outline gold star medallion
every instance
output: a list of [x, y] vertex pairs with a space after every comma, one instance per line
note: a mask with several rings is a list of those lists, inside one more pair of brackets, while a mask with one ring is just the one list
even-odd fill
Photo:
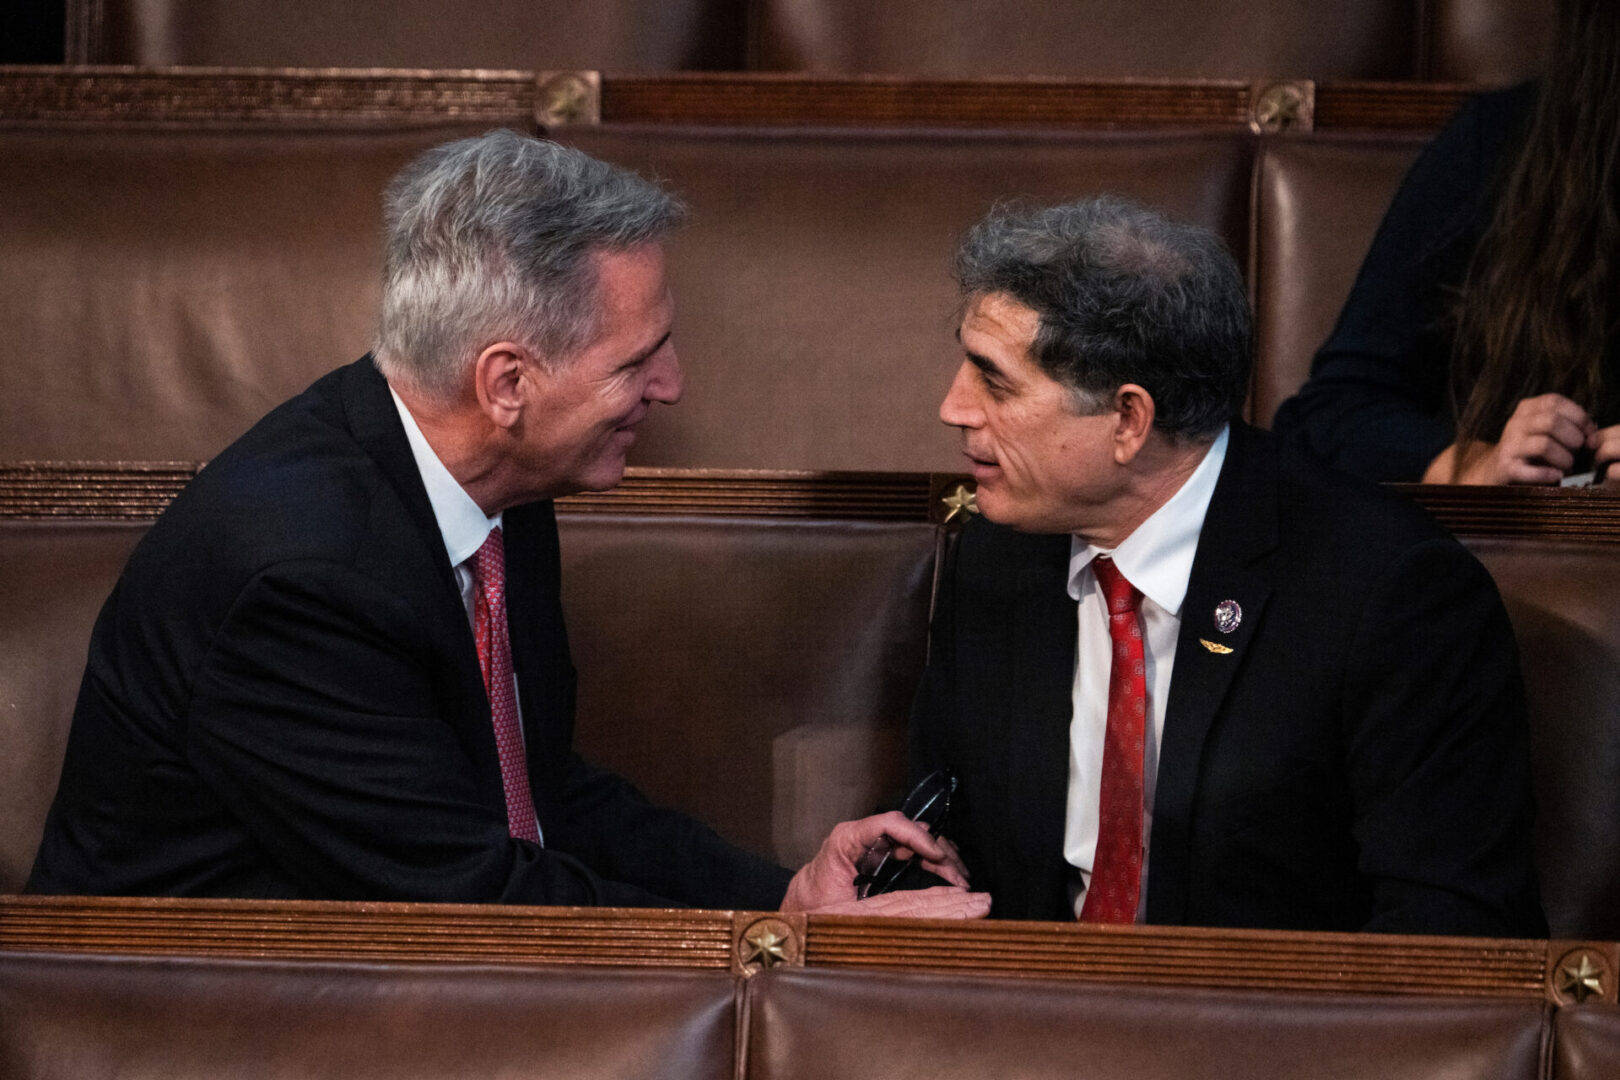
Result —
[[948, 523], [960, 516], [979, 513], [976, 503], [976, 492], [965, 484], [959, 483], [942, 497], [942, 502], [948, 509], [943, 521]]
[[777, 919], [763, 919], [750, 926], [743, 934], [738, 946], [743, 968], [769, 969], [777, 965], [790, 962], [794, 945], [791, 927]]
[[1556, 988], [1560, 993], [1573, 998], [1576, 1003], [1583, 1003], [1593, 995], [1602, 995], [1604, 968], [1593, 963], [1590, 953], [1580, 952], [1577, 960], [1572, 956], [1566, 957], [1556, 972]]

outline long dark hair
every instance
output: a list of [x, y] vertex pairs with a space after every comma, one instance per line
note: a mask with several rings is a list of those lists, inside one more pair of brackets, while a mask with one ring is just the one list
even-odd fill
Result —
[[1614, 413], [1618, 387], [1603, 374], [1620, 316], [1616, 262], [1620, 257], [1620, 4], [1612, 0], [1560, 0], [1553, 55], [1518, 156], [1500, 189], [1493, 217], [1473, 256], [1457, 306], [1451, 392], [1459, 447], [1457, 468], [1498, 438], [1519, 399], [1550, 392], [1565, 394], [1605, 424], [1620, 421]]

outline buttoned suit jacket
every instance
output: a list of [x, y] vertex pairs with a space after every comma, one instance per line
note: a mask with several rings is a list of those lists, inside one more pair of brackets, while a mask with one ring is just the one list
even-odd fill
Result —
[[[1147, 865], [1146, 921], [1158, 924], [1525, 935], [1545, 934], [1531, 863], [1531, 816], [1526, 721], [1514, 639], [1494, 584], [1475, 558], [1404, 498], [1279, 449], [1268, 435], [1236, 423], [1200, 536], [1183, 606], [1161, 743]], [[970, 523], [951, 546], [942, 566], [928, 664], [912, 718], [912, 772], [952, 766], [962, 779], [946, 833], [958, 841], [976, 888], [990, 891], [999, 918], [1071, 919], [1064, 840], [1078, 613], [1066, 590], [1070, 537], [1022, 534], [981, 520]], [[1242, 611], [1238, 625], [1223, 632], [1213, 614], [1228, 599]]]
[[715, 907], [774, 908], [785, 890], [788, 872], [734, 847], [686, 816], [651, 806], [628, 782], [582, 761], [571, 749], [575, 682], [559, 597], [560, 563], [553, 507], [548, 501], [513, 507], [504, 514], [508, 619], [534, 803], [546, 846], [509, 839], [497, 749], [474, 641], [438, 525], [385, 381], [367, 357], [327, 376], [268, 416], [201, 471], [142, 539], [96, 623], [60, 785], [28, 888], [42, 892], [643, 905], [676, 902]]

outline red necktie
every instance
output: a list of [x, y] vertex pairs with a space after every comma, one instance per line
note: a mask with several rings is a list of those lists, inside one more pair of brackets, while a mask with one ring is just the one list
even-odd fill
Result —
[[1141, 593], [1125, 579], [1108, 557], [1097, 557], [1091, 564], [1107, 605], [1112, 654], [1102, 772], [1098, 838], [1091, 876], [1082, 908], [1081, 922], [1134, 923], [1138, 908], [1142, 855], [1143, 805], [1143, 754], [1146, 712], [1144, 653], [1139, 611]]
[[469, 562], [474, 581], [474, 627], [477, 652], [492, 713], [511, 837], [539, 842], [539, 831], [528, 780], [523, 739], [517, 707], [504, 590], [504, 545], [501, 527], [495, 527]]

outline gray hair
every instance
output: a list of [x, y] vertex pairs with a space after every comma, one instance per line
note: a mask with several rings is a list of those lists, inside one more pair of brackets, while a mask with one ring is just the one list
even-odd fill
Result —
[[427, 393], [451, 396], [482, 349], [502, 339], [533, 348], [548, 364], [564, 360], [591, 342], [599, 325], [593, 252], [622, 250], [662, 239], [685, 215], [680, 202], [651, 182], [575, 150], [505, 129], [429, 149], [405, 167], [391, 182], [384, 199], [387, 234], [382, 310], [374, 353], [380, 370]]
[[956, 276], [965, 298], [1002, 293], [1035, 311], [1041, 317], [1030, 359], [1073, 393], [1077, 413], [1103, 412], [1120, 384], [1141, 384], [1155, 400], [1155, 427], [1172, 438], [1202, 439], [1211, 436], [1241, 411], [1248, 390], [1252, 350], [1251, 318], [1241, 274], [1220, 239], [1208, 230], [1173, 221], [1122, 198], [1103, 196], [1047, 208], [999, 206], [971, 230], [956, 254]]

